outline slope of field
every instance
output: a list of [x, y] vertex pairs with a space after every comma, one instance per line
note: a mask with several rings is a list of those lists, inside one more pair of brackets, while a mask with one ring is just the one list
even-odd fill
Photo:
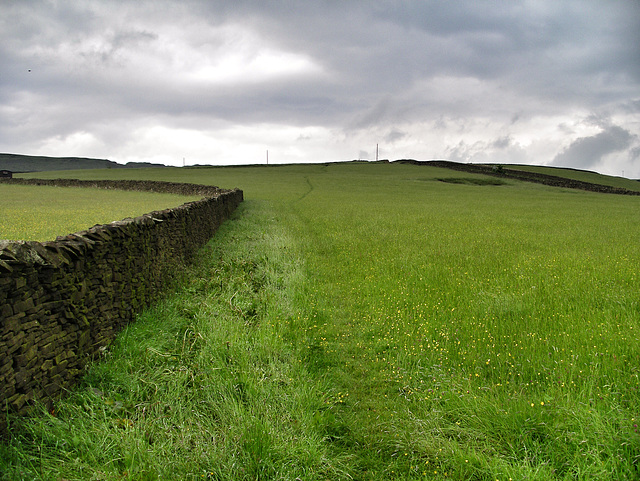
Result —
[[416, 165], [351, 163], [347, 164], [83, 172], [84, 178], [131, 178], [207, 183], [244, 189], [245, 201], [163, 302], [142, 316], [89, 372], [84, 383], [52, 412], [13, 422], [13, 439], [0, 448], [0, 471], [9, 479], [478, 479], [636, 479], [640, 477], [640, 317], [637, 232], [640, 221], [640, 198], [557, 188], [509, 179], [497, 186], [481, 175]]

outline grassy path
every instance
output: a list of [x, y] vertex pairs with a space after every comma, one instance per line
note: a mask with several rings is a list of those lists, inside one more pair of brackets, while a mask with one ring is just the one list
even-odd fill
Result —
[[80, 388], [52, 412], [23, 421], [10, 444], [0, 447], [2, 479], [301, 479], [500, 479], [633, 479], [639, 477], [640, 443], [637, 426], [640, 415], [639, 283], [638, 199], [561, 191], [516, 183], [500, 186], [453, 185], [432, 180], [446, 171], [427, 173], [409, 166], [347, 165], [343, 166], [296, 166], [273, 169], [215, 169], [211, 183], [244, 187], [247, 201], [209, 244], [196, 266], [186, 271], [172, 295], [129, 327], [101, 362], [94, 365]]
[[302, 479], [338, 479], [347, 475], [341, 454], [332, 453], [324, 438], [331, 406], [330, 389], [308, 373], [299, 356], [297, 338], [311, 323], [299, 309], [298, 288], [303, 278], [298, 248], [266, 203], [247, 201], [203, 252], [198, 266], [190, 269], [173, 294], [122, 333], [114, 347], [89, 372], [82, 387], [56, 406], [56, 412], [43, 412], [14, 430], [21, 433], [0, 449], [2, 479], [272, 479], [298, 477]]

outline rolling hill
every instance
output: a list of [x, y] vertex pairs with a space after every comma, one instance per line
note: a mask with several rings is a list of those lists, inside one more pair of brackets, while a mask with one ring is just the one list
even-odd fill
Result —
[[23, 155], [19, 154], [0, 153], [0, 170], [8, 170], [12, 172], [31, 172], [65, 170], [95, 169], [130, 168], [155, 167], [164, 167], [164, 164], [156, 164], [144, 162], [130, 162], [126, 164], [119, 164], [111, 160], [74, 157], [55, 157]]

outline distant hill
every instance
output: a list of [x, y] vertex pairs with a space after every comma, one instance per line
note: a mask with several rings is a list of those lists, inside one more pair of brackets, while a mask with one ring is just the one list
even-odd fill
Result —
[[64, 170], [95, 169], [132, 168], [155, 167], [166, 167], [162, 164], [156, 164], [145, 162], [130, 162], [123, 165], [110, 160], [74, 157], [57, 157], [33, 156], [16, 154], [0, 153], [0, 170], [8, 170], [14, 172], [34, 172]]

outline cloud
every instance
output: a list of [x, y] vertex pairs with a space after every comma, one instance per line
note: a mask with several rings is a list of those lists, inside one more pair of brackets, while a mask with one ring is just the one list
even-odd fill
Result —
[[487, 160], [484, 153], [485, 149], [484, 143], [480, 141], [477, 141], [471, 144], [467, 144], [463, 139], [459, 143], [446, 149], [444, 158], [450, 160], [467, 163], [472, 162], [481, 162]]
[[504, 136], [494, 140], [491, 144], [492, 147], [496, 149], [504, 149], [509, 147], [512, 143], [512, 139], [510, 135], [506, 135]]
[[608, 127], [604, 130], [592, 136], [586, 137], [581, 137], [575, 140], [554, 158], [552, 164], [557, 166], [582, 168], [587, 169], [592, 168], [600, 163], [606, 155], [613, 153], [626, 150], [637, 136], [633, 135], [627, 130], [621, 127], [613, 125]]
[[[267, 2], [260, 0], [129, 0], [66, 2], [26, 0], [4, 4], [0, 18], [0, 152], [91, 156], [122, 161], [163, 159], [180, 166], [184, 155], [194, 163], [245, 163], [261, 159], [268, 147], [271, 162], [313, 162], [353, 158], [361, 149], [371, 152], [377, 142], [388, 158], [449, 158], [462, 161], [531, 162], [542, 164], [559, 161], [595, 164], [605, 172], [614, 154], [629, 156], [639, 130], [637, 119], [640, 103], [640, 3], [633, 1], [601, 4], [579, 0], [494, 3], [490, 2], [418, 0]], [[640, 177], [640, 166], [626, 169]]]
[[387, 143], [392, 144], [406, 137], [407, 135], [406, 133], [394, 128], [384, 137], [384, 141]]

